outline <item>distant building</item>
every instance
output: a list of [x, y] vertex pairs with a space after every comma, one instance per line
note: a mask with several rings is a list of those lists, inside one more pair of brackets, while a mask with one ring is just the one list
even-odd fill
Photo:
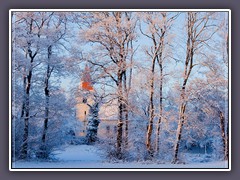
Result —
[[[81, 122], [81, 126], [79, 130], [76, 134], [80, 136], [85, 136], [86, 134], [86, 130], [88, 122], [88, 120], [87, 119], [90, 107], [87, 105], [93, 105], [94, 103], [94, 99], [93, 94], [95, 91], [92, 83], [90, 68], [86, 66], [82, 76], [81, 81], [79, 87], [80, 97], [79, 94], [76, 98], [77, 102], [76, 109], [76, 118]], [[108, 115], [116, 113], [116, 108], [113, 106], [104, 105], [104, 106], [99, 107], [100, 109], [99, 113], [100, 123], [98, 127], [98, 137], [104, 137], [111, 136], [115, 134], [117, 130], [117, 120], [112, 118], [113, 116]]]

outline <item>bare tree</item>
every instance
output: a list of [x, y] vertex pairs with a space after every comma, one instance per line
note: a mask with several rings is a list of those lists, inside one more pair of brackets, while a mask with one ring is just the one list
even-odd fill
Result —
[[107, 55], [108, 59], [104, 62], [104, 58], [100, 61], [88, 60], [88, 62], [97, 67], [101, 68], [110, 79], [115, 83], [117, 87], [117, 91], [116, 93], [118, 101], [118, 115], [117, 134], [117, 138], [116, 149], [118, 158], [121, 159], [122, 158], [123, 138], [123, 127], [124, 119], [128, 118], [126, 109], [127, 107], [125, 92], [128, 88], [127, 87], [126, 81], [127, 76], [125, 76], [128, 66], [127, 60], [130, 53], [130, 44], [134, 37], [135, 22], [134, 22], [132, 17], [131, 12], [98, 12], [92, 13], [88, 16], [93, 18], [88, 18], [88, 22], [86, 23], [87, 29], [82, 32], [85, 39], [90, 42], [98, 44], [103, 53], [103, 57]]
[[[141, 33], [146, 37], [151, 40], [152, 44], [150, 50], [146, 50], [146, 54], [151, 58], [151, 74], [150, 83], [149, 116], [149, 120], [147, 134], [147, 143], [146, 141], [147, 148], [150, 154], [153, 154], [153, 149], [155, 149], [155, 153], [159, 153], [159, 143], [160, 127], [161, 121], [163, 117], [163, 87], [164, 73], [163, 69], [164, 63], [164, 51], [166, 48], [166, 44], [169, 43], [166, 39], [167, 34], [170, 29], [172, 25], [173, 20], [175, 20], [179, 13], [173, 15], [169, 15], [165, 12], [150, 12], [146, 13], [142, 13], [144, 21], [147, 25], [147, 29], [145, 33], [140, 26]], [[155, 77], [155, 65], [156, 61], [158, 63], [160, 72], [159, 85], [159, 110], [157, 126], [156, 131], [155, 148], [151, 147], [151, 139], [153, 128], [154, 113], [155, 115], [154, 108], [155, 110], [153, 101], [154, 91]]]
[[[38, 153], [38, 157], [41, 158], [48, 158], [49, 153], [47, 152], [46, 141], [46, 137], [48, 128], [49, 114], [49, 110], [50, 90], [50, 80], [52, 73], [57, 67], [61, 62], [53, 58], [52, 55], [53, 48], [57, 47], [57, 43], [64, 38], [64, 36], [66, 33], [66, 18], [63, 13], [63, 16], [55, 15], [52, 13], [47, 24], [46, 36], [48, 41], [47, 45], [46, 43], [47, 49], [47, 53], [46, 68], [47, 68], [45, 77], [44, 82], [45, 105], [45, 113], [43, 130], [42, 139], [42, 144], [40, 147], [40, 152]], [[56, 25], [53, 24], [57, 23], [56, 24]]]
[[[228, 17], [228, 13], [226, 18], [224, 14], [223, 22], [222, 27], [222, 29], [221, 27], [223, 34], [222, 33], [223, 45], [223, 51], [225, 50], [226, 53], [224, 53], [223, 54], [223, 59], [226, 65], [226, 68], [228, 68], [229, 54], [229, 31], [228, 26], [229, 28]], [[229, 159], [229, 122], [228, 120], [225, 124], [223, 120], [223, 125], [222, 123], [221, 127], [227, 126], [224, 129], [226, 130], [224, 134], [225, 134], [224, 143], [224, 159], [227, 160]], [[225, 56], [224, 54], [225, 54], [227, 55]], [[223, 127], [222, 130], [223, 132]], [[223, 117], [224, 119], [224, 116]]]
[[203, 47], [205, 45], [207, 45], [207, 43], [212, 37], [216, 32], [217, 29], [213, 29], [211, 28], [216, 26], [214, 24], [210, 24], [211, 22], [211, 15], [215, 14], [213, 13], [189, 12], [188, 12], [187, 15], [187, 34], [186, 55], [184, 69], [183, 82], [181, 88], [180, 103], [179, 110], [179, 114], [178, 121], [179, 119], [177, 130], [177, 137], [174, 149], [174, 157], [172, 162], [175, 163], [178, 161], [178, 157], [179, 147], [181, 139], [183, 126], [186, 119], [185, 113], [186, 111], [187, 101], [186, 90], [187, 84], [191, 74], [193, 67], [197, 64], [194, 64], [194, 56], [199, 49]]
[[[217, 120], [217, 124], [219, 128], [219, 131], [217, 132], [221, 137], [222, 150], [223, 154], [225, 160], [228, 160], [227, 151], [227, 139], [226, 120], [226, 110], [225, 105], [227, 98], [224, 89], [226, 89], [227, 84], [227, 80], [223, 78], [219, 78], [219, 75], [222, 69], [220, 66], [216, 65], [214, 72], [213, 69], [208, 73], [207, 80], [205, 81], [198, 79], [195, 80], [189, 88], [191, 92], [192, 100], [194, 100], [195, 104], [200, 103], [201, 109], [203, 109], [210, 117], [211, 115]], [[221, 147], [220, 150], [221, 152]]]
[[35, 39], [40, 39], [43, 27], [49, 17], [49, 16], [45, 17], [40, 13], [29, 12], [27, 13], [23, 12], [21, 13], [16, 13], [15, 20], [15, 26], [19, 26], [20, 27], [25, 28], [25, 32], [18, 37], [22, 40], [15, 42], [20, 44], [18, 45], [21, 47], [25, 50], [26, 58], [30, 61], [26, 63], [29, 65], [25, 68], [24, 67], [25, 74], [23, 79], [24, 83], [23, 84], [25, 89], [24, 92], [24, 97], [22, 105], [22, 110], [21, 117], [24, 117], [24, 130], [23, 141], [21, 149], [20, 158], [25, 160], [28, 156], [28, 141], [30, 110], [30, 92], [32, 81], [31, 83], [33, 73], [34, 63], [37, 54], [39, 54], [40, 48], [40, 42]]

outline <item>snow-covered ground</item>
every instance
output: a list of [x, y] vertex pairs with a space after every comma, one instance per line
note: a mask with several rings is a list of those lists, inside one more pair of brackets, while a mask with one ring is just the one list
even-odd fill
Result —
[[59, 160], [50, 162], [30, 161], [18, 161], [13, 163], [12, 168], [38, 168], [36, 169], [45, 168], [117, 168], [155, 168], [163, 169], [170, 168], [228, 168], [228, 164], [227, 161], [211, 162], [200, 163], [178, 164], [169, 164], [171, 163], [165, 164], [154, 163], [138, 162], [129, 162], [123, 163], [125, 162], [117, 163], [107, 162], [101, 155], [101, 151], [94, 146], [82, 145], [76, 146], [69, 146], [63, 151], [55, 152], [57, 153], [56, 158]]

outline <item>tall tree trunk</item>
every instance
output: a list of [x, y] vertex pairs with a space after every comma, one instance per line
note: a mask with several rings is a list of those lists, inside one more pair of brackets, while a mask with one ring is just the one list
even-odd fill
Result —
[[[25, 106], [26, 101], [25, 103], [26, 97], [26, 93], [25, 90], [27, 81], [26, 83], [27, 79], [26, 74], [26, 68], [23, 68], [24, 77], [23, 78], [23, 87], [24, 91], [23, 94], [24, 94], [22, 106], [21, 114], [21, 118], [25, 117], [24, 116], [25, 108], [26, 104]], [[26, 52], [25, 57], [27, 60], [27, 57], [28, 53]]]
[[147, 131], [147, 135], [146, 144], [147, 150], [150, 156], [153, 156], [153, 150], [152, 146], [151, 139], [153, 128], [154, 112], [154, 105], [153, 101], [154, 91], [154, 84], [155, 76], [154, 78], [155, 74], [154, 75], [155, 67], [155, 63], [156, 59], [155, 57], [152, 61], [151, 73], [150, 88], [150, 93], [149, 110], [149, 119]]
[[[28, 42], [28, 47], [26, 53], [26, 57], [29, 56], [30, 60], [30, 67], [28, 73], [26, 77], [26, 83], [24, 97], [25, 108], [24, 127], [23, 142], [21, 147], [20, 154], [19, 158], [22, 159], [26, 159], [28, 156], [28, 137], [29, 129], [28, 131], [29, 126], [30, 106], [29, 107], [30, 103], [29, 100], [30, 96], [30, 92], [32, 75], [32, 66], [34, 59], [37, 54], [37, 51], [33, 54], [32, 55], [31, 44], [32, 43]], [[31, 35], [32, 31], [33, 27], [32, 28], [33, 23], [33, 19], [31, 19], [31, 21], [29, 25], [29, 32]], [[24, 113], [23, 114], [24, 116]]]
[[[42, 138], [42, 143], [45, 143], [46, 139], [46, 135], [48, 127], [49, 113], [49, 99], [50, 95], [49, 90], [49, 81], [48, 77], [46, 77], [45, 82], [45, 90], [44, 88], [45, 96], [45, 111], [44, 126]], [[48, 71], [47, 69], [48, 73], [50, 69], [48, 65]]]
[[[128, 148], [128, 142], [129, 136], [128, 138], [129, 121], [129, 93], [131, 88], [132, 78], [132, 72], [133, 56], [134, 52], [132, 52], [130, 60], [130, 66], [128, 82], [127, 83], [127, 79], [126, 70], [127, 72], [126, 62], [125, 65], [124, 70], [125, 68], [124, 75], [124, 88], [126, 101], [125, 105], [126, 103], [125, 110], [125, 148]], [[127, 45], [128, 46], [130, 42], [131, 51], [132, 49], [133, 51], [133, 46], [132, 39]], [[128, 83], [128, 87], [127, 85]]]
[[48, 158], [49, 155], [48, 154], [46, 144], [46, 137], [48, 128], [49, 114], [49, 100], [50, 96], [49, 85], [49, 81], [53, 68], [50, 67], [50, 60], [52, 52], [52, 46], [49, 46], [48, 49], [48, 59], [47, 70], [44, 84], [45, 84], [44, 92], [45, 94], [45, 111], [44, 124], [42, 138], [42, 145], [40, 147], [40, 151], [38, 155], [39, 158]]
[[[41, 151], [44, 151], [46, 150], [46, 136], [48, 127], [49, 113], [49, 99], [50, 95], [49, 90], [49, 80], [47, 76], [45, 79], [45, 86], [44, 90], [45, 94], [45, 113], [43, 130], [42, 138], [42, 142]], [[47, 74], [49, 73], [50, 69], [49, 64], [48, 66], [47, 70]], [[45, 152], [41, 152], [43, 153]]]
[[176, 163], [178, 160], [178, 155], [180, 143], [182, 134], [182, 130], [185, 119], [185, 113], [184, 115], [185, 111], [186, 105], [185, 103], [182, 103], [180, 107], [179, 116], [179, 121], [177, 131], [177, 141], [174, 148], [174, 156], [173, 163]]
[[128, 104], [127, 104], [125, 108], [125, 148], [128, 148], [128, 135], [129, 121], [128, 117], [129, 115], [128, 106], [127, 108]]
[[184, 75], [184, 79], [181, 90], [180, 104], [179, 113], [179, 117], [177, 131], [177, 137], [174, 149], [174, 157], [172, 163], [176, 163], [178, 160], [178, 155], [181, 138], [182, 134], [182, 130], [185, 120], [185, 112], [187, 103], [186, 100], [186, 94], [185, 94], [187, 82], [191, 73], [193, 66], [193, 58], [194, 54], [193, 52], [195, 45], [195, 38], [193, 37], [194, 31], [194, 25], [196, 21], [196, 13], [194, 12], [188, 12], [188, 19], [187, 32], [188, 36], [187, 43], [187, 50], [185, 62]]
[[217, 112], [219, 113], [220, 121], [220, 125], [221, 133], [222, 141], [223, 149], [224, 159], [227, 160], [228, 158], [228, 152], [226, 146], [228, 142], [227, 138], [225, 134], [225, 120], [224, 115], [222, 111]]
[[124, 138], [125, 142], [124, 145], [126, 149], [128, 146], [128, 113], [129, 115], [128, 106], [128, 91], [127, 84], [126, 71], [124, 71], [124, 77], [123, 77], [125, 97], [124, 104], [124, 114], [125, 118], [124, 116], [125, 120], [124, 118], [125, 124], [125, 140]]
[[122, 82], [122, 71], [120, 70], [118, 70], [118, 116], [117, 133], [117, 157], [118, 159], [122, 159], [122, 143], [123, 127], [123, 109], [124, 111], [123, 104], [123, 99]]
[[225, 160], [228, 160], [229, 158], [229, 123], [227, 123], [226, 126], [227, 126], [226, 130], [225, 145]]
[[[160, 49], [159, 55], [157, 57], [158, 62], [160, 70], [160, 86], [159, 93], [160, 97], [159, 106], [159, 118], [157, 124], [156, 140], [155, 145], [155, 149], [156, 153], [159, 153], [159, 145], [160, 127], [162, 119], [163, 113], [163, 58], [164, 42], [165, 30], [166, 29], [162, 30], [162, 34], [160, 38], [160, 46], [159, 51]], [[165, 24], [166, 22], [166, 14], [163, 14], [164, 22]]]
[[[26, 96], [26, 93], [24, 92], [23, 102], [22, 102], [21, 118], [23, 118], [24, 117], [24, 112], [25, 112], [25, 100], [26, 100], [26, 97], [25, 96]], [[26, 76], [23, 77], [23, 86], [25, 88], [26, 87]], [[25, 90], [24, 90], [25, 91]]]
[[[27, 79], [27, 83], [26, 83], [24, 99], [25, 109], [24, 126], [23, 142], [21, 148], [20, 159], [26, 159], [28, 156], [28, 141], [29, 127], [29, 123], [30, 109], [30, 105], [29, 101], [30, 95], [31, 82], [32, 74], [32, 70], [30, 67], [29, 73], [26, 78]], [[33, 58], [31, 61], [32, 64], [33, 60]]]
[[157, 124], [156, 140], [155, 146], [155, 149], [156, 153], [159, 153], [159, 146], [160, 126], [162, 120], [163, 112], [163, 72], [162, 63], [160, 66], [160, 94], [159, 92], [160, 96], [159, 109], [159, 116]]
[[[182, 133], [183, 126], [185, 121], [185, 113], [187, 101], [186, 103], [185, 98], [185, 89], [187, 82], [189, 76], [185, 76], [185, 77], [181, 92], [181, 99], [180, 101], [181, 103], [179, 111], [179, 119], [177, 131], [177, 138], [176, 143], [174, 149], [174, 156], [173, 163], [176, 163], [178, 160], [178, 155], [179, 149]], [[187, 74], [187, 69], [185, 66], [185, 75]]]
[[123, 145], [123, 126], [125, 106], [126, 106], [124, 100], [124, 86], [123, 81], [124, 81], [123, 77], [125, 72], [126, 72], [126, 61], [125, 50], [124, 45], [125, 43], [123, 39], [123, 32], [121, 28], [122, 26], [122, 19], [121, 21], [122, 16], [122, 12], [116, 12], [115, 16], [116, 22], [117, 31], [118, 37], [117, 37], [119, 44], [118, 44], [120, 48], [118, 53], [119, 57], [117, 64], [118, 68], [117, 77], [118, 84], [117, 82], [118, 92], [118, 115], [117, 134], [117, 157], [118, 159], [122, 159], [123, 151], [122, 153]]
[[42, 143], [45, 144], [46, 140], [46, 136], [48, 127], [49, 113], [49, 92], [48, 85], [46, 85], [45, 90], [45, 113], [44, 126], [42, 138]]
[[[225, 160], [228, 160], [229, 158], [229, 120], [226, 124], [226, 130], [225, 145]], [[227, 57], [229, 60], [229, 35], [227, 30], [227, 40], [226, 45]]]
[[192, 53], [189, 57], [190, 59], [190, 63], [189, 70], [187, 67], [188, 63], [188, 59], [186, 62], [185, 67], [185, 78], [182, 86], [181, 95], [181, 99], [180, 101], [181, 103], [179, 111], [179, 119], [177, 131], [177, 138], [174, 150], [174, 156], [173, 163], [176, 163], [178, 159], [178, 155], [180, 143], [182, 134], [182, 130], [185, 120], [185, 112], [187, 103], [185, 99], [186, 99], [185, 90], [189, 76], [191, 72], [193, 65], [192, 67], [193, 55]]

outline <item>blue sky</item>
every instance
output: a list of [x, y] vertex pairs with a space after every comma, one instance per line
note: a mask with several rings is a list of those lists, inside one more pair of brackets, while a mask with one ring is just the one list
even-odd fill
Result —
[[[182, 64], [185, 59], [186, 49], [186, 33], [185, 24], [186, 13], [181, 13], [175, 21], [171, 30], [171, 34], [175, 36], [172, 40], [171, 46], [172, 45], [173, 45], [172, 49], [174, 58], [178, 59], [183, 62], [180, 62], [176, 63], [173, 59], [169, 59], [167, 63], [168, 70], [174, 70], [177, 74], [177, 72], [181, 73], [183, 72], [183, 68]], [[135, 48], [139, 45], [139, 47], [134, 57], [135, 61], [135, 62], [139, 62], [144, 66], [145, 63], [146, 68], [150, 68], [150, 62], [147, 57], [145, 53], [143, 51], [143, 45], [146, 46], [150, 47], [152, 42], [151, 43], [150, 39], [142, 35], [139, 30], [139, 26], [137, 26], [137, 33], [139, 36], [137, 37], [137, 41], [133, 44]], [[67, 90], [73, 85], [71, 83], [72, 77], [66, 77], [62, 79], [61, 87]], [[81, 47], [78, 47], [84, 50], [82, 51], [87, 51], [92, 50], [92, 47], [87, 44], [86, 46], [78, 45]], [[171, 87], [173, 82], [177, 80], [175, 78], [174, 81], [169, 81], [167, 86]], [[200, 75], [195, 72], [197, 72], [198, 68], [194, 68], [197, 70], [192, 73], [193, 74], [198, 76]], [[183, 80], [179, 78], [179, 84], [181, 84]], [[147, 26], [143, 25], [142, 25], [143, 30]], [[77, 27], [74, 27], [75, 30], [77, 30]], [[85, 63], [83, 63], [82, 66], [85, 66]], [[79, 81], [77, 82], [80, 82], [80, 78]], [[221, 13], [224, 14], [224, 12]]]

